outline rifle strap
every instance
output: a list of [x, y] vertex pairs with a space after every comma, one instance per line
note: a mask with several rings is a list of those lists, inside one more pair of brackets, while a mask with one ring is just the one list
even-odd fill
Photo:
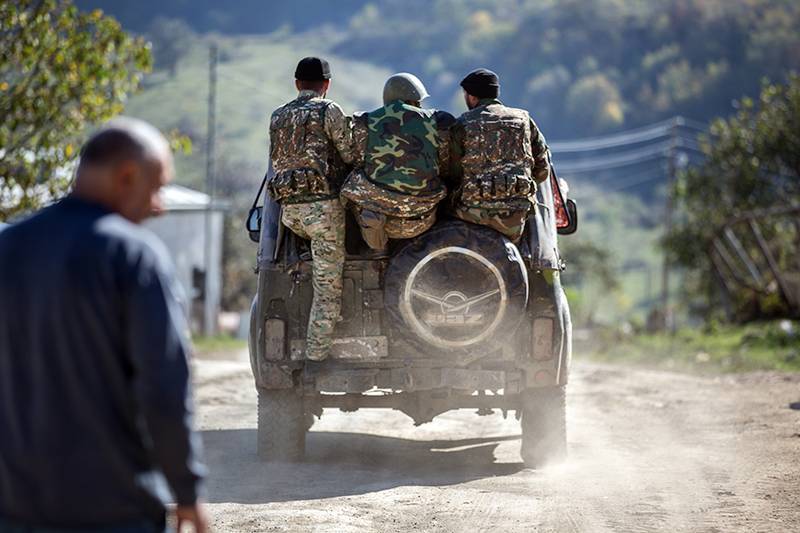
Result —
[[264, 190], [266, 184], [269, 176], [269, 169], [265, 174], [254, 200], [251, 209], [257, 207], [258, 202], [261, 195]]

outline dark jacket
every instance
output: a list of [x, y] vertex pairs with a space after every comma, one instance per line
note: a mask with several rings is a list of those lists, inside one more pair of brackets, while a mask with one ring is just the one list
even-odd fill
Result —
[[181, 308], [174, 297], [175, 284], [165, 247], [150, 233], [99, 206], [70, 197], [0, 232], [0, 455], [0, 516], [30, 525], [88, 526], [130, 522], [143, 519], [163, 521], [168, 482], [177, 503], [194, 504], [204, 470], [198, 462], [198, 444], [191, 430], [191, 395], [187, 359], [186, 326]]

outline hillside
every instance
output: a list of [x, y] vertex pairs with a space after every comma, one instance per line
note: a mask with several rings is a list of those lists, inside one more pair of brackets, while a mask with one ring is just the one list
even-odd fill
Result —
[[[252, 248], [240, 228], [239, 219], [251, 200], [264, 169], [268, 139], [265, 122], [272, 110], [294, 96], [292, 73], [298, 58], [312, 53], [323, 54], [330, 59], [334, 73], [331, 95], [348, 112], [379, 106], [381, 87], [390, 70], [369, 63], [331, 54], [329, 50], [340, 38], [331, 33], [327, 47], [311, 45], [307, 35], [282, 32], [265, 35], [230, 36], [213, 35], [219, 47], [217, 125], [217, 164], [218, 194], [233, 207], [226, 244], [237, 267], [228, 269], [227, 275], [231, 276], [229, 302], [244, 302], [254, 280], [251, 274]], [[610, 252], [612, 269], [628, 269], [621, 277], [625, 289], [610, 294], [590, 276], [569, 269], [566, 274], [567, 281], [580, 282], [580, 290], [573, 291], [574, 298], [581, 297], [580, 312], [604, 322], [627, 316], [643, 317], [656, 290], [654, 284], [659, 255], [655, 246], [658, 235], [657, 222], [642, 201], [633, 196], [607, 193], [584, 178], [574, 183], [573, 194], [581, 203], [581, 230], [578, 236], [568, 239], [593, 242]], [[208, 49], [212, 36], [196, 36], [172, 78], [166, 70], [158, 70], [145, 79], [144, 89], [129, 101], [125, 112], [150, 120], [164, 130], [178, 129], [193, 140], [193, 153], [178, 157], [178, 182], [204, 190], [205, 166], [205, 146], [208, 80]], [[463, 110], [462, 103], [451, 110], [457, 114]], [[631, 248], [632, 239], [638, 245]]]
[[[763, 77], [780, 83], [790, 71], [800, 69], [800, 3], [793, 0], [563, 0], [346, 0], [331, 2], [308, 0], [261, 2], [242, 0], [227, 2], [224, 11], [209, 0], [188, 3], [177, 0], [130, 2], [115, 0], [79, 0], [81, 8], [102, 7], [136, 32], [148, 32], [157, 18], [177, 18], [199, 32], [217, 31], [229, 35], [251, 33], [268, 34], [281, 28], [289, 33], [306, 32], [310, 42], [328, 42], [327, 47], [342, 56], [419, 74], [429, 85], [434, 106], [449, 107], [458, 96], [458, 82], [467, 70], [484, 65], [496, 70], [504, 80], [503, 96], [510, 103], [530, 109], [551, 139], [567, 139], [628, 129], [680, 115], [702, 122], [731, 112], [731, 101], [745, 95], [756, 96]], [[336, 31], [342, 36], [331, 41], [326, 33]]]
[[[298, 59], [306, 55], [324, 53], [330, 60], [334, 76], [330, 95], [339, 102], [348, 113], [378, 105], [384, 80], [389, 71], [362, 61], [348, 59], [328, 53], [325, 48], [309, 44], [310, 40], [300, 35], [291, 36], [284, 33], [256, 36], [214, 36], [219, 48], [217, 99], [217, 155], [219, 159], [219, 171], [224, 174], [232, 165], [238, 171], [248, 172], [250, 183], [256, 183], [266, 165], [268, 136], [266, 119], [274, 109], [294, 97], [293, 72]], [[193, 140], [192, 155], [180, 157], [178, 163], [179, 181], [200, 187], [205, 174], [205, 148], [208, 84], [208, 37], [198, 37], [180, 62], [173, 79], [164, 71], [158, 71], [146, 78], [143, 91], [130, 100], [126, 108], [127, 113], [150, 120], [164, 130], [178, 129]]]
[[[757, 95], [762, 77], [781, 82], [789, 71], [800, 69], [800, 3], [792, 0], [560, 0], [556, 1], [488, 0], [384, 0], [369, 4], [351, 19], [347, 40], [339, 48], [340, 52], [418, 71], [435, 81], [435, 89], [446, 90], [466, 71], [478, 65], [488, 65], [499, 72], [507, 84], [504, 93], [509, 100], [535, 111], [540, 123], [552, 138], [571, 138], [644, 125], [680, 114], [702, 122], [731, 112], [730, 102], [744, 94]], [[419, 13], [416, 25], [404, 14]]]
[[324, 25], [337, 25], [346, 24], [351, 16], [367, 4], [369, 0], [337, 0], [333, 1], [307, 0], [229, 0], [223, 4], [217, 0], [139, 0], [135, 2], [128, 0], [76, 0], [76, 4], [82, 9], [102, 8], [122, 22], [125, 27], [137, 32], [145, 32], [157, 16], [183, 19], [199, 32], [221, 32], [231, 34], [263, 34], [272, 32], [282, 27], [289, 27], [294, 31], [303, 31]]

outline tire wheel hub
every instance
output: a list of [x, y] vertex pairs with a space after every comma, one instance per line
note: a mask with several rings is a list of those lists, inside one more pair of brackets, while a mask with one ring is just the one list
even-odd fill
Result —
[[449, 246], [431, 251], [412, 269], [403, 285], [400, 304], [400, 310], [405, 322], [417, 335], [433, 345], [445, 349], [466, 348], [486, 340], [492, 336], [506, 315], [508, 299], [508, 288], [501, 272], [491, 261], [473, 250], [456, 246]]

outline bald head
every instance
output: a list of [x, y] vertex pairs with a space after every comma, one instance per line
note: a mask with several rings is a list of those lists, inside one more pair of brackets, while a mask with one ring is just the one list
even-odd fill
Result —
[[101, 204], [136, 223], [160, 211], [161, 206], [157, 191], [173, 177], [173, 161], [169, 143], [159, 131], [147, 122], [129, 117], [119, 117], [110, 121], [92, 135], [82, 149], [73, 192], [74, 196]]

